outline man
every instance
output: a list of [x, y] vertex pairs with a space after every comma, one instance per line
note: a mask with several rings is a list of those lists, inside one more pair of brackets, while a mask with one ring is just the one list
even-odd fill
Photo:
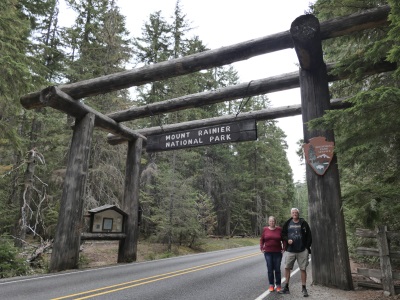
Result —
[[311, 252], [312, 237], [310, 228], [308, 224], [304, 219], [299, 217], [299, 209], [295, 208], [291, 208], [291, 217], [284, 225], [282, 229], [282, 240], [287, 242], [286, 243], [285, 270], [286, 284], [280, 293], [285, 294], [290, 293], [289, 288], [290, 273], [293, 268], [295, 261], [297, 261], [301, 273], [302, 291], [304, 297], [308, 297], [308, 293], [306, 287], [306, 283], [307, 275], [306, 270], [309, 260], [309, 255]]

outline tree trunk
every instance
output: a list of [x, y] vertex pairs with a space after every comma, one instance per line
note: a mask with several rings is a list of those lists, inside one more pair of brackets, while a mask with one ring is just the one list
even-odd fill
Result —
[[[29, 211], [30, 206], [32, 201], [32, 193], [34, 182], [34, 177], [37, 160], [36, 161], [35, 157], [37, 137], [41, 129], [41, 123], [35, 115], [32, 124], [30, 134], [30, 151], [28, 152], [26, 165], [27, 164], [24, 176], [24, 188], [21, 193], [20, 197], [19, 214], [18, 221], [15, 228], [15, 235], [16, 237], [14, 243], [16, 247], [22, 247], [26, 236], [27, 225], [30, 218], [28, 217]], [[42, 109], [38, 109], [34, 112], [38, 114], [42, 112]]]
[[27, 155], [27, 165], [24, 176], [24, 188], [21, 192], [20, 199], [19, 211], [19, 215], [17, 223], [15, 229], [15, 236], [14, 245], [17, 247], [23, 247], [26, 236], [26, 232], [28, 227], [30, 207], [32, 199], [33, 181], [35, 170], [36, 165], [34, 153], [34, 150], [30, 150]]
[[[224, 194], [223, 196], [221, 196], [225, 199], [222, 202], [224, 203], [225, 215], [225, 234], [226, 236], [230, 236], [232, 234], [231, 229], [231, 212], [230, 201]], [[228, 193], [223, 193], [226, 194]]]

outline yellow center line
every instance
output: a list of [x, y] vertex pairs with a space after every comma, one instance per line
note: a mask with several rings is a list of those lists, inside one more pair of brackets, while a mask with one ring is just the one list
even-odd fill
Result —
[[[130, 288], [166, 279], [194, 272], [225, 264], [243, 259], [252, 257], [260, 253], [256, 253], [254, 254], [244, 255], [216, 262], [193, 267], [185, 269], [152, 276], [145, 278], [139, 279], [105, 287], [100, 288], [92, 290], [64, 296], [58, 298], [54, 298], [51, 300], [58, 300], [70, 298], [78, 296], [90, 294], [90, 295], [79, 298], [75, 300], [86, 299], [102, 295], [111, 293]], [[91, 294], [100, 291], [105, 291], [95, 294]]]

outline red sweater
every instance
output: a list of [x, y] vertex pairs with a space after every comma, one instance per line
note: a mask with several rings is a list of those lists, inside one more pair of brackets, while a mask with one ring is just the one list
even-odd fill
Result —
[[282, 228], [277, 226], [274, 230], [270, 230], [268, 226], [263, 228], [263, 232], [260, 239], [260, 247], [261, 251], [270, 252], [281, 252], [283, 249], [283, 245], [281, 237]]

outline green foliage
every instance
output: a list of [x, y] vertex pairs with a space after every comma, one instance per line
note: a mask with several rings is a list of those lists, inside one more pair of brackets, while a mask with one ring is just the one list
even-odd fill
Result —
[[[156, 178], [157, 194], [156, 192], [157, 202], [157, 207], [153, 210], [153, 214], [152, 218], [156, 224], [156, 233], [160, 242], [168, 243], [170, 252], [172, 243], [191, 245], [196, 239], [204, 233], [201, 228], [199, 220], [197, 217], [199, 211], [196, 200], [196, 193], [191, 186], [191, 178], [182, 178], [181, 175], [168, 165], [162, 165], [161, 168], [165, 168], [165, 172], [159, 172]], [[174, 161], [174, 157], [171, 160]], [[172, 153], [173, 156], [176, 154]]]
[[[167, 197], [164, 186], [155, 178], [172, 177], [179, 180], [179, 185], [175, 184], [173, 194], [175, 198], [178, 193], [176, 186], [186, 186], [186, 180], [191, 182], [187, 185], [192, 187], [195, 199], [202, 199], [205, 195], [209, 200], [208, 207], [210, 211], [207, 215], [209, 225], [205, 231], [209, 233], [212, 228], [217, 235], [233, 235], [238, 234], [257, 235], [262, 228], [271, 199], [276, 199], [275, 208], [279, 211], [279, 201], [285, 201], [293, 195], [290, 187], [292, 183], [291, 173], [285, 151], [284, 134], [271, 123], [266, 125], [271, 135], [254, 147], [254, 142], [248, 143], [215, 145], [211, 147], [203, 147], [191, 150], [182, 150], [169, 153], [151, 154], [148, 160], [149, 168], [145, 168], [147, 195], [143, 204], [150, 215], [145, 225], [160, 224], [160, 220], [154, 217], [160, 214], [148, 203], [161, 203], [158, 196], [161, 191], [163, 198]], [[206, 50], [197, 36], [191, 39], [186, 36], [188, 25], [177, 4], [172, 24], [168, 23], [162, 16], [160, 12], [150, 15], [150, 20], [143, 28], [143, 37], [135, 40], [136, 53], [141, 63], [153, 63]], [[235, 84], [238, 80], [237, 72], [231, 67], [196, 73], [154, 83], [140, 90], [139, 104], [142, 105]], [[210, 105], [155, 117], [144, 123], [153, 126], [207, 118], [257, 109], [265, 108], [268, 101], [264, 96], [234, 101], [224, 104]], [[174, 232], [175, 236], [196, 236], [196, 232], [189, 234], [163, 226], [162, 231], [164, 237]], [[177, 162], [166, 168], [162, 167], [168, 160]], [[173, 175], [163, 174], [171, 168], [175, 169]], [[254, 169], [255, 165], [261, 165], [259, 172]], [[264, 160], [271, 155], [274, 159]], [[265, 172], [269, 172], [270, 176], [265, 176]], [[154, 166], [157, 166], [156, 176]], [[186, 226], [192, 227], [190, 222]], [[258, 156], [262, 156], [258, 162]], [[270, 167], [264, 167], [266, 163]]]
[[[399, 64], [400, 58], [400, 47], [398, 42], [400, 34], [400, 3], [395, 0], [387, 0], [391, 8], [391, 11], [388, 18], [391, 23], [390, 29], [388, 33], [386, 38], [382, 42], [386, 49], [390, 46], [390, 50], [388, 51], [387, 60], [391, 62]], [[400, 74], [400, 70], [398, 68], [395, 74], [396, 78], [399, 78]]]
[[[4, 207], [3, 211], [14, 212], [10, 214], [3, 214], [0, 218], [0, 222], [9, 224], [1, 227], [3, 232], [11, 232], [18, 219], [20, 224], [26, 221], [27, 226], [37, 227], [42, 221], [42, 216], [39, 208], [43, 203], [42, 199], [46, 199], [46, 189], [50, 171], [45, 167], [52, 167], [62, 160], [62, 153], [53, 150], [58, 146], [57, 141], [61, 136], [59, 113], [46, 112], [46, 108], [34, 111], [23, 111], [19, 102], [19, 96], [38, 90], [47, 85], [50, 80], [58, 79], [62, 68], [61, 63], [63, 57], [59, 40], [60, 32], [57, 27], [57, 1], [49, 0], [37, 2], [27, 1], [7, 1], [0, 3], [0, 28], [1, 57], [7, 63], [1, 63], [3, 79], [0, 85], [0, 139], [1, 165], [12, 166], [6, 173], [1, 172], [0, 189], [4, 192], [0, 193], [0, 206]], [[24, 159], [25, 153], [31, 150], [41, 152], [44, 158], [49, 158], [50, 164], [37, 168], [33, 179], [28, 179], [28, 172], [35, 168], [35, 163], [30, 163]], [[22, 220], [20, 207], [25, 199], [25, 207], [31, 209], [30, 215], [36, 215], [28, 220]], [[20, 233], [25, 233], [27, 229], [23, 229]], [[39, 228], [37, 233], [43, 234]], [[17, 231], [15, 236], [20, 237]]]
[[[114, 1], [67, 0], [76, 15], [75, 24], [69, 28], [60, 28], [57, 0], [48, 0], [39, 2], [6, 0], [1, 3], [0, 34], [3, 80], [0, 84], [0, 173], [0, 209], [7, 212], [0, 217], [1, 230], [10, 233], [20, 217], [22, 200], [26, 200], [31, 213], [27, 225], [35, 229], [41, 238], [52, 238], [55, 231], [67, 162], [69, 145], [72, 134], [73, 119], [50, 108], [43, 108], [33, 111], [21, 111], [19, 96], [39, 90], [45, 86], [79, 81], [125, 70], [126, 64], [134, 62], [139, 66], [151, 64], [208, 50], [198, 36], [190, 36], [191, 27], [177, 1], [173, 17], [166, 21], [159, 11], [151, 14], [141, 37], [129, 40], [124, 19]], [[260, 141], [237, 144], [227, 144], [161, 153], [143, 154], [142, 161], [140, 204], [143, 210], [141, 233], [147, 236], [157, 235], [157, 239], [169, 245], [169, 254], [173, 244], [195, 247], [200, 238], [208, 234], [234, 235], [238, 234], [257, 235], [268, 214], [283, 215], [281, 204], [289, 203], [293, 195], [291, 174], [285, 151], [284, 133], [272, 122], [259, 123]], [[135, 99], [131, 100], [126, 90], [84, 98], [85, 104], [105, 114], [111, 112], [233, 85], [238, 82], [238, 74], [232, 66], [208, 70], [157, 82], [143, 86], [135, 92]], [[118, 204], [123, 197], [126, 155], [126, 145], [112, 146], [107, 144], [103, 132], [94, 131], [84, 205], [84, 210], [105, 204]], [[269, 100], [264, 96], [204, 106], [130, 122], [133, 129], [214, 117], [265, 108]], [[23, 157], [32, 149], [40, 153], [43, 164], [29, 163]], [[23, 198], [27, 185], [32, 193]]]
[[[12, 232], [13, 227], [15, 222], [15, 215], [17, 215], [19, 210], [17, 206], [10, 204], [6, 204], [5, 202], [1, 201], [0, 202], [0, 210], [2, 213], [0, 216], [0, 235]], [[0, 199], [5, 199], [7, 194], [6, 191], [2, 191], [1, 193], [0, 191]]]
[[82, 253], [79, 257], [78, 265], [80, 269], [87, 268], [89, 264], [89, 260], [88, 257], [83, 254]]
[[[30, 69], [34, 60], [27, 57], [26, 54], [29, 44], [28, 40], [30, 28], [29, 21], [22, 12], [17, 0], [5, 0], [0, 3], [0, 71], [2, 78], [0, 85], [0, 148], [2, 153], [4, 151], [8, 154], [21, 147], [21, 139], [18, 135], [17, 127], [18, 121], [17, 115], [20, 115], [20, 109], [18, 101], [18, 96], [28, 92], [32, 85]], [[3, 162], [10, 162], [7, 155], [3, 155], [7, 157]]]
[[[123, 71], [132, 57], [131, 41], [128, 37], [129, 33], [126, 28], [124, 19], [114, 1], [103, 0], [94, 2], [85, 0], [81, 1], [69, 0], [68, 3], [77, 14], [75, 23], [71, 28], [67, 28], [64, 40], [68, 45], [67, 54], [70, 59], [66, 65], [66, 78], [72, 82], [78, 81]], [[124, 186], [126, 145], [112, 146], [107, 143], [103, 132], [95, 130], [91, 146], [91, 151], [89, 175], [86, 184], [86, 192], [84, 204], [84, 211], [105, 204], [114, 204], [118, 205], [123, 198]], [[131, 106], [128, 90], [120, 90], [109, 93], [86, 98], [84, 103], [104, 114], [124, 109]]]
[[18, 276], [27, 275], [29, 271], [29, 266], [24, 259], [20, 258], [18, 254], [18, 249], [14, 247], [12, 239], [9, 236], [3, 235], [0, 238], [0, 278], [4, 278]]
[[[399, 40], [398, 30], [400, 21], [398, 1], [358, 1], [354, 0], [340, 1], [317, 1], [314, 8], [318, 17], [337, 16], [389, 3], [391, 7], [390, 18], [391, 26], [366, 30], [346, 37], [335, 39], [323, 44], [326, 60], [339, 63], [334, 73], [339, 74], [346, 72], [353, 74], [349, 80], [334, 83], [329, 87], [333, 97], [349, 97], [350, 108], [337, 111], [330, 111], [321, 119], [310, 122], [311, 128], [322, 128], [335, 129], [335, 150], [338, 156], [345, 216], [348, 234], [352, 234], [357, 227], [366, 228], [373, 228], [378, 225], [387, 224], [394, 230], [400, 228], [395, 211], [398, 211], [399, 194], [400, 190], [399, 155], [399, 132], [400, 92], [398, 82], [398, 71], [371, 76], [363, 74], [365, 68], [370, 67], [379, 62], [387, 60], [391, 62], [399, 62], [398, 48]], [[354, 247], [353, 238], [349, 238], [349, 247]]]
[[282, 226], [284, 221], [289, 218], [289, 213], [291, 209], [291, 208], [295, 207], [299, 209], [300, 211], [300, 216], [308, 221], [309, 221], [308, 214], [308, 194], [307, 183], [296, 183], [295, 186], [295, 194], [292, 202], [291, 202], [289, 206], [287, 206], [285, 210], [286, 214], [284, 219], [281, 219], [281, 224]]

